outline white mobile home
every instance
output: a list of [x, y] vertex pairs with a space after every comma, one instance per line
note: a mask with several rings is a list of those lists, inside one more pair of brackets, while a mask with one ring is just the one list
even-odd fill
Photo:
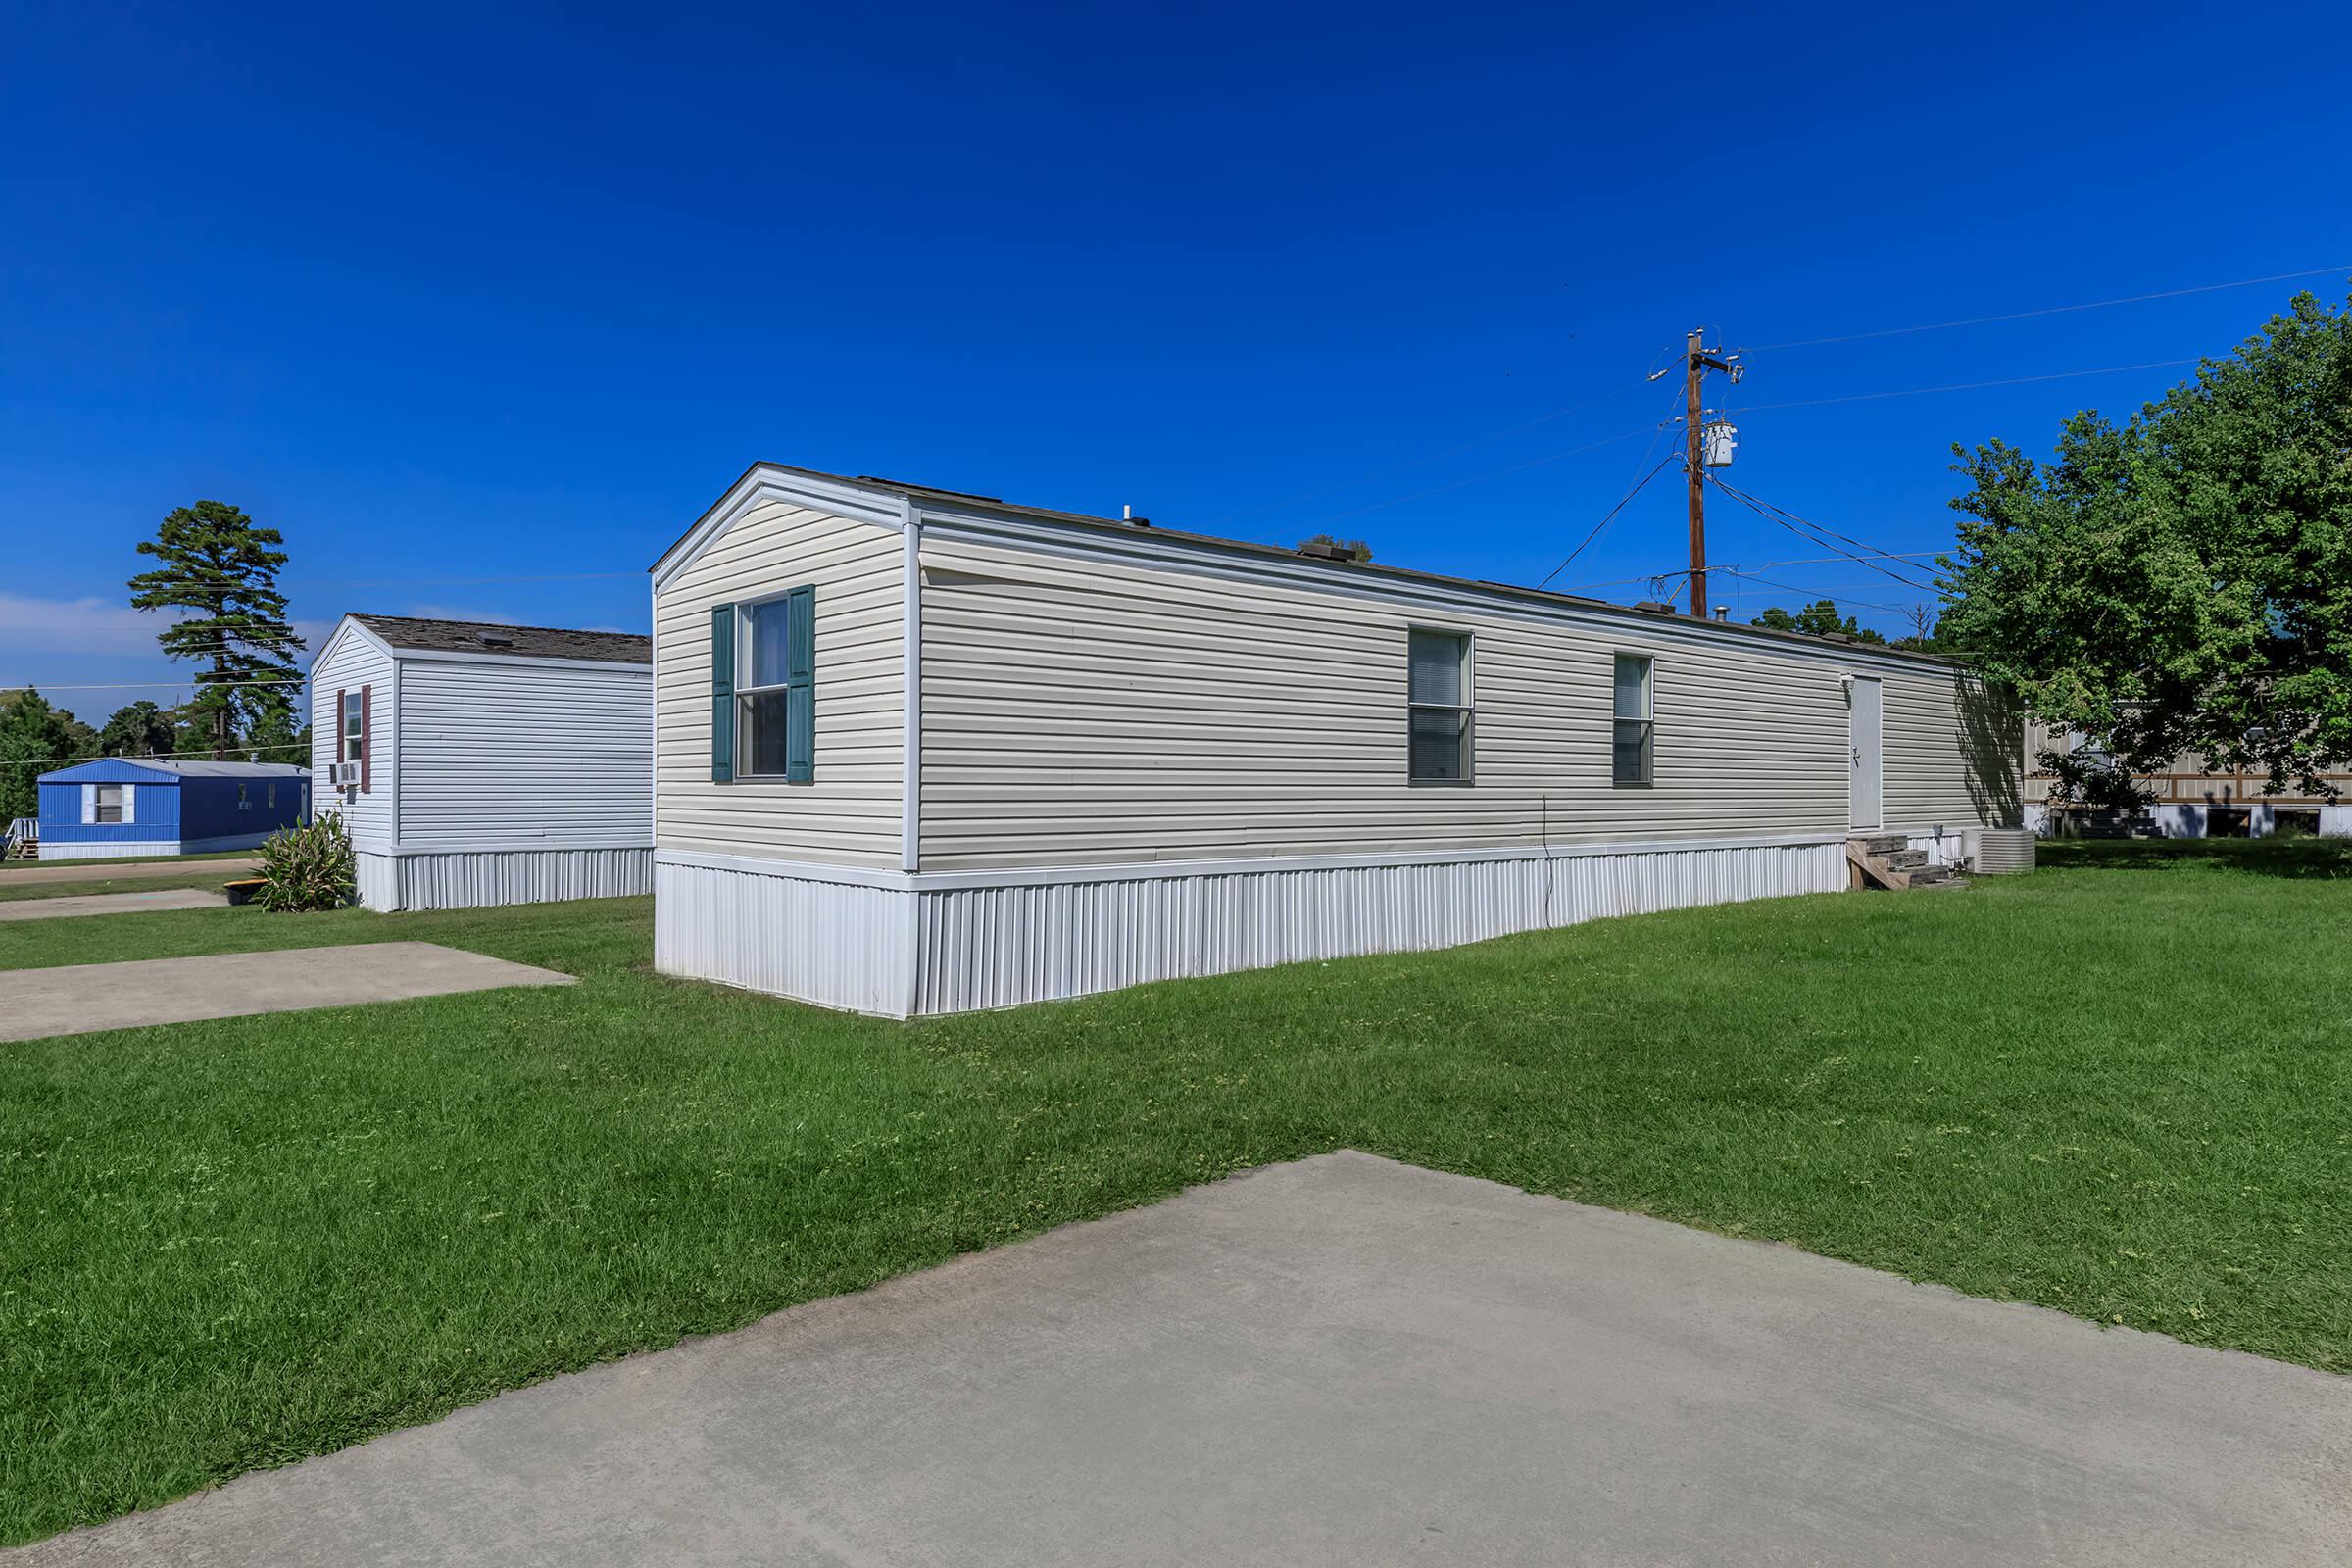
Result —
[[651, 639], [636, 635], [347, 613], [321, 649], [310, 673], [317, 810], [340, 812], [358, 852], [360, 903], [370, 909], [441, 908], [639, 894], [651, 886]]
[[1981, 829], [2019, 820], [2019, 730], [2002, 706], [1948, 661], [1229, 542], [900, 483], [756, 465], [655, 565], [657, 966], [664, 970], [889, 1016], [954, 1012], [1299, 959], [1447, 945], [1612, 913], [1846, 888], [1850, 835], [1900, 834], [1945, 861], [1967, 858]]

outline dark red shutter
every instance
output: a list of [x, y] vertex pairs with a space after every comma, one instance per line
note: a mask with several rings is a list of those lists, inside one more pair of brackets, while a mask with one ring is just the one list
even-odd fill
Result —
[[361, 689], [362, 707], [361, 710], [360, 788], [364, 794], [371, 789], [371, 752], [372, 748], [371, 702], [371, 685], [364, 684]]

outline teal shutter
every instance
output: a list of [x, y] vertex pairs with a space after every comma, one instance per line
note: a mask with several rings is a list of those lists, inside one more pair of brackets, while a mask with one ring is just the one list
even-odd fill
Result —
[[711, 781], [722, 783], [733, 782], [736, 751], [734, 683], [736, 644], [734, 604], [716, 605], [711, 609]]
[[813, 782], [815, 690], [813, 617], [814, 589], [812, 585], [793, 588], [787, 595], [786, 781], [803, 783]]

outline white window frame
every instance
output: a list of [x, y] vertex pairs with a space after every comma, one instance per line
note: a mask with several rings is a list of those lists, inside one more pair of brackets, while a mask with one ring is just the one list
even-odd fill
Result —
[[[1405, 653], [1407, 693], [1405, 738], [1407, 783], [1410, 788], [1452, 788], [1473, 786], [1476, 778], [1476, 694], [1475, 685], [1476, 634], [1462, 627], [1414, 623], [1407, 626]], [[1453, 706], [1413, 701], [1411, 647], [1415, 635], [1447, 637], [1460, 643], [1460, 703]], [[1415, 716], [1424, 711], [1457, 713], [1461, 720], [1461, 775], [1457, 777], [1425, 777], [1413, 773], [1413, 729]]]
[[[1641, 789], [1654, 788], [1656, 772], [1655, 742], [1656, 737], [1655, 705], [1656, 659], [1653, 654], [1632, 650], [1617, 650], [1613, 653], [1611, 674], [1612, 722], [1609, 753], [1612, 788]], [[1641, 713], [1629, 716], [1618, 711], [1619, 668], [1629, 659], [1642, 664]], [[1623, 727], [1629, 724], [1641, 726], [1641, 777], [1632, 779], [1619, 777], [1618, 758]]]
[[751, 685], [746, 678], [753, 666], [751, 634], [755, 612], [771, 605], [783, 607], [787, 619], [784, 636], [787, 650], [790, 646], [789, 604], [790, 591], [735, 603], [736, 639], [735, 662], [735, 780], [740, 781], [789, 782], [784, 766], [772, 772], [755, 771], [750, 764], [756, 750], [752, 699], [762, 695], [786, 693], [789, 689], [789, 678], [765, 685]]
[[[92, 822], [104, 824], [121, 824], [132, 820], [127, 814], [126, 785], [119, 783], [99, 783], [94, 785]], [[108, 807], [106, 798], [109, 791], [115, 792], [114, 809], [117, 814], [111, 818], [105, 815]]]
[[340, 716], [338, 761], [360, 763], [365, 743], [366, 699], [363, 690], [349, 690], [343, 695], [343, 710]]

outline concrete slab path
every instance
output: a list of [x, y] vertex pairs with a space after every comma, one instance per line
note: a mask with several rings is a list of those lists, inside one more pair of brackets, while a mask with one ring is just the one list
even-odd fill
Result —
[[2352, 1383], [2308, 1370], [1981, 1299], [1805, 1254], [1343, 1152], [1248, 1175], [710, 1338], [507, 1395], [442, 1421], [24, 1550], [10, 1568], [124, 1564], [922, 1565], [1472, 1564], [2254, 1564], [2344, 1561], [2352, 1551]]
[[0, 901], [0, 921], [29, 920], [159, 910], [174, 910], [225, 906], [228, 902], [224, 894], [198, 889], [172, 889], [111, 894], [69, 896]]
[[112, 880], [129, 877], [173, 875], [184, 872], [208, 873], [217, 869], [222, 882], [248, 875], [259, 868], [259, 857], [238, 857], [214, 859], [183, 858], [148, 861], [103, 860], [74, 863], [10, 862], [0, 868], [0, 885]]
[[21, 1040], [157, 1024], [400, 1000], [508, 987], [574, 984], [573, 976], [433, 944], [394, 942], [80, 965], [0, 972], [0, 1040]]

